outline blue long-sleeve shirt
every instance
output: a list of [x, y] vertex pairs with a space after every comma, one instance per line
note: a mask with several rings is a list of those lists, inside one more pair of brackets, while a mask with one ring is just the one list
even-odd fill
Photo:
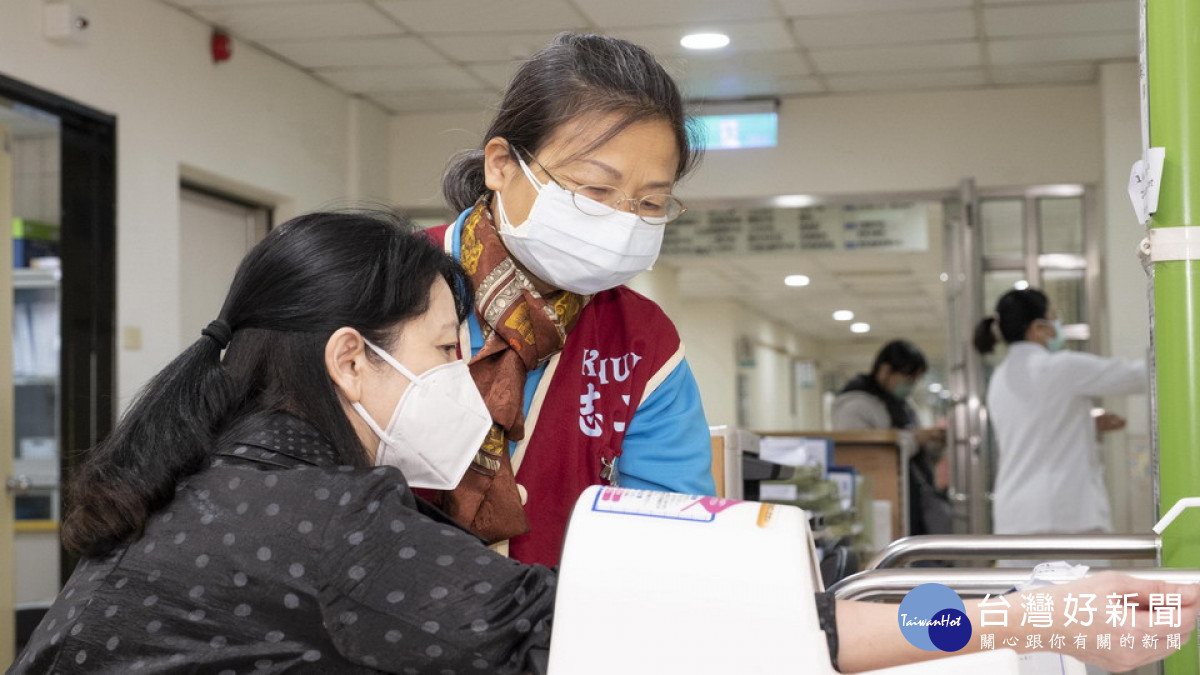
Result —
[[[715, 494], [715, 485], [711, 473], [711, 448], [708, 428], [701, 402], [699, 389], [688, 363], [684, 358], [655, 390], [643, 399], [628, 424], [618, 465], [618, 485], [623, 487], [709, 495]], [[534, 395], [546, 369], [544, 364], [528, 372], [524, 392], [524, 412], [528, 414]], [[473, 312], [467, 319], [472, 357], [483, 347], [484, 339], [477, 317]], [[452, 227], [452, 251], [456, 259], [461, 255], [461, 230], [470, 209], [462, 213]]]

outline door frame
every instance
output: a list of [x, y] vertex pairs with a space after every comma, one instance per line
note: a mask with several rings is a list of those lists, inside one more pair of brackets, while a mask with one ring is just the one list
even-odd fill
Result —
[[[60, 427], [60, 481], [65, 486], [87, 450], [112, 429], [115, 411], [116, 353], [116, 117], [0, 74], [0, 97], [57, 116], [60, 121], [62, 204], [61, 240], [62, 284], [60, 374]], [[78, 561], [64, 550], [60, 559], [60, 577], [64, 584]], [[65, 514], [70, 504], [60, 489], [60, 514]]]
[[[0, 622], [0, 663], [10, 663], [15, 657], [15, 496], [9, 488], [8, 482], [14, 474], [15, 438], [6, 435], [0, 442], [0, 482], [4, 483], [3, 496], [5, 508], [0, 508], [0, 560], [10, 561], [6, 568], [8, 577], [0, 587], [0, 616], [11, 616], [14, 620]], [[8, 330], [0, 329], [0, 383], [11, 383], [7, 386], [0, 385], [0, 429], [10, 430], [14, 429], [15, 403], [13, 349], [13, 334], [12, 330], [14, 285], [11, 271], [13, 254], [11, 246], [0, 246], [0, 266], [4, 271], [0, 279], [0, 326], [8, 326]], [[11, 222], [13, 197], [13, 178], [11, 140], [6, 127], [0, 122], [0, 224]]]

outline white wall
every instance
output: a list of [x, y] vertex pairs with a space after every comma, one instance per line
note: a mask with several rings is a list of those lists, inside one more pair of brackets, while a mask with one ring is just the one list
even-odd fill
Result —
[[[736, 425], [738, 421], [738, 374], [747, 374], [748, 428], [761, 431], [806, 430], [820, 428], [821, 418], [820, 388], [796, 389], [796, 409], [792, 408], [792, 369], [794, 359], [819, 361], [820, 345], [799, 335], [787, 326], [759, 315], [732, 301], [700, 301], [680, 298], [678, 271], [667, 263], [658, 263], [653, 271], [640, 275], [629, 284], [631, 288], [655, 300], [675, 323], [685, 347], [687, 358], [701, 391], [706, 416], [710, 425]], [[754, 366], [742, 366], [738, 360], [738, 343], [749, 339]], [[814, 378], [820, 382], [819, 371]]]
[[482, 135], [490, 119], [484, 112], [472, 113], [398, 115], [392, 118], [390, 128], [391, 137], [390, 196], [392, 202], [401, 207], [426, 209], [446, 207], [441, 195], [441, 179], [443, 171], [451, 157], [460, 151], [480, 147]]
[[[388, 162], [368, 149], [382, 145], [383, 114], [357, 103], [353, 112], [349, 98], [295, 69], [239, 43], [230, 62], [214, 66], [208, 52], [210, 28], [180, 12], [152, 0], [80, 1], [91, 21], [85, 45], [60, 46], [42, 39], [42, 0], [8, 0], [0, 5], [0, 72], [117, 116], [118, 325], [142, 328], [143, 349], [118, 352], [119, 394], [124, 402], [151, 375], [174, 355], [179, 341], [179, 185], [181, 173], [210, 184], [261, 198], [277, 205], [277, 219], [343, 199], [348, 194], [386, 197]], [[353, 172], [349, 172], [352, 112], [361, 134]], [[350, 173], [361, 179], [361, 186], [347, 184]]]
[[711, 198], [946, 189], [956, 188], [962, 178], [974, 177], [979, 187], [1064, 182], [1094, 182], [1101, 178], [1100, 114], [1097, 88], [1093, 86], [1054, 87], [784, 98], [779, 111], [779, 144], [777, 148], [708, 153], [701, 168], [683, 187], [683, 193], [692, 198]]
[[750, 405], [747, 426], [757, 431], [791, 431], [821, 429], [820, 372], [816, 373], [815, 380], [818, 386], [803, 390], [793, 373], [794, 364], [797, 359], [818, 361], [821, 353], [821, 343], [800, 336], [792, 329], [778, 322], [769, 320], [743, 309], [736, 322], [754, 343], [754, 365], [750, 372]]
[[346, 137], [348, 153], [346, 179], [346, 198], [357, 201], [384, 204], [389, 203], [391, 150], [388, 141], [392, 116], [376, 106], [362, 99], [347, 99], [348, 115]]

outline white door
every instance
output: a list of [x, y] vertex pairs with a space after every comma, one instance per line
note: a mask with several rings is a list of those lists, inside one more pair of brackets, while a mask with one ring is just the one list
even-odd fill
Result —
[[[7, 243], [0, 247], [0, 431], [0, 477], [4, 477], [5, 489], [0, 504], [0, 664], [10, 664], [14, 658], [15, 636], [15, 572], [13, 563], [15, 551], [15, 478], [13, 468], [15, 436], [10, 432], [14, 425], [13, 348], [13, 311], [12, 246]], [[5, 233], [4, 240], [9, 240], [12, 218], [13, 172], [10, 134], [5, 126], [0, 125], [0, 227], [0, 231]]]
[[210, 322], [217, 319], [234, 274], [245, 253], [266, 235], [269, 224], [269, 212], [265, 208], [248, 206], [185, 188], [181, 192], [180, 218], [181, 222], [181, 348], [191, 344], [200, 336], [200, 331]]

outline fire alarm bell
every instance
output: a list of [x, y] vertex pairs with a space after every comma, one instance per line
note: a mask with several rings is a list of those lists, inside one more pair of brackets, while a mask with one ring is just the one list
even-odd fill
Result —
[[211, 38], [211, 52], [214, 63], [221, 63], [230, 59], [232, 55], [233, 45], [231, 37], [225, 32], [219, 29], [213, 31]]

